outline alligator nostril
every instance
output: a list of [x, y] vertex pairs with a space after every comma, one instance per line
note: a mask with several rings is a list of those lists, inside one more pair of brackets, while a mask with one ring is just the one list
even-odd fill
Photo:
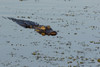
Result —
[[58, 32], [54, 31], [49, 34], [53, 36], [57, 35], [57, 33]]

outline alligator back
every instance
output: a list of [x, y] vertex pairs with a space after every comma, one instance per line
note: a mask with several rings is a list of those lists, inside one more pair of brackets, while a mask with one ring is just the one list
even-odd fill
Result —
[[13, 20], [11, 21], [15, 22], [21, 26], [25, 28], [33, 28], [37, 26], [39, 26], [39, 24], [37, 24], [37, 23], [32, 21], [26, 20], [17, 19], [8, 17], [8, 19]]

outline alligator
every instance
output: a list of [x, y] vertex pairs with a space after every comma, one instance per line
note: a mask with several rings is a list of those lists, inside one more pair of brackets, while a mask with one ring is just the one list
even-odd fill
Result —
[[50, 36], [50, 35], [53, 36], [57, 35], [57, 32], [52, 29], [49, 25], [45, 26], [46, 25], [40, 25], [37, 23], [32, 21], [19, 19], [14, 18], [10, 17], [7, 17], [8, 19], [13, 21], [14, 22], [15, 22], [19, 25], [25, 28], [34, 29], [36, 29], [34, 30], [43, 36], [47, 35]]

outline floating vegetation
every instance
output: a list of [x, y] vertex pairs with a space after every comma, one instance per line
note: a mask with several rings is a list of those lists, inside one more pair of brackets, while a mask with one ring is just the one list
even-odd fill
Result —
[[90, 41], [90, 43], [94, 43], [94, 41]]
[[74, 17], [76, 15], [72, 14], [65, 14], [65, 16], [73, 16]]
[[22, 1], [24, 0], [20, 0], [18, 1]]
[[94, 42], [94, 44], [100, 44], [100, 42]]
[[39, 55], [41, 54], [37, 51], [36, 51], [31, 54], [33, 55]]
[[21, 1], [27, 1], [25, 0], [18, 0]]
[[77, 35], [77, 33], [74, 33], [74, 35]]
[[36, 55], [36, 52], [33, 52], [32, 55]]
[[72, 63], [72, 61], [68, 61], [67, 63], [70, 64], [68, 63]]
[[32, 18], [28, 16], [27, 18], [29, 19]]
[[31, 19], [33, 17], [29, 16], [17, 16], [17, 18], [26, 18]]
[[90, 26], [88, 27], [92, 30], [96, 30], [100, 29], [100, 27], [94, 26]]
[[[27, 22], [26, 24], [26, 20], [25, 21], [23, 25], [22, 23], [23, 26], [28, 25], [30, 26], [25, 26], [29, 29], [21, 28], [14, 23], [10, 23], [11, 21], [3, 19], [0, 20], [0, 46], [1, 44], [0, 53], [0, 59], [1, 67], [33, 67], [31, 66], [38, 67], [100, 67], [100, 57], [99, 59], [100, 51], [100, 36], [99, 38], [100, 32], [100, 26], [99, 28], [100, 22], [100, 11], [94, 8], [98, 7], [99, 8], [100, 6], [99, 1], [95, 2], [95, 4], [91, 3], [92, 4], [87, 4], [90, 0], [82, 0], [78, 0], [78, 4], [76, 4], [75, 0], [49, 0], [51, 1], [45, 0], [26, 0], [17, 0], [20, 2], [9, 0], [9, 2], [5, 1], [6, 5], [2, 4], [2, 2], [0, 2], [3, 9], [0, 13], [1, 13], [1, 16], [9, 16], [19, 18], [20, 20], [22, 19], [23, 21], [19, 22], [19, 24], [24, 21], [23, 19], [26, 19], [32, 20], [39, 22], [39, 26], [41, 27], [36, 27], [35, 29], [31, 30], [33, 27], [30, 22]], [[53, 26], [58, 34], [57, 36], [40, 36], [45, 34], [42, 30], [42, 33], [39, 29], [45, 30], [45, 26], [49, 27], [47, 28], [49, 29], [51, 25], [52, 28]], [[41, 34], [42, 35], [38, 35], [36, 32], [40, 32]], [[8, 4], [12, 2], [14, 4]], [[91, 0], [92, 1], [90, 2], [94, 2], [94, 1]], [[67, 7], [67, 8], [65, 7], [66, 5]], [[38, 24], [35, 25], [38, 26]], [[43, 24], [43, 26], [40, 25]], [[48, 25], [50, 25], [50, 26], [46, 26]], [[37, 31], [35, 32], [33, 30]], [[26, 63], [25, 64], [25, 65], [22, 64]], [[85, 4], [80, 4], [83, 3]], [[15, 6], [16, 8], [13, 7]], [[59, 6], [60, 4], [60, 8]]]
[[100, 58], [96, 60], [99, 62], [100, 64]]
[[80, 62], [80, 64], [84, 64], [84, 62]]
[[5, 41], [8, 43], [10, 43], [10, 41]]
[[100, 44], [100, 42], [90, 41], [90, 43], [96, 44]]

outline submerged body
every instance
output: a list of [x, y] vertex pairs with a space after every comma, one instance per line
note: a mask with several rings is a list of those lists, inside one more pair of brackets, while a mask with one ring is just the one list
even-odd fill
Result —
[[36, 31], [40, 34], [44, 36], [46, 35], [50, 35], [53, 36], [57, 35], [57, 32], [52, 30], [53, 29], [49, 26], [40, 25], [37, 23], [32, 21], [26, 20], [17, 19], [8, 17], [8, 19], [13, 20], [11, 21], [15, 22], [21, 26], [25, 28], [28, 28], [35, 29], [35, 31]]

